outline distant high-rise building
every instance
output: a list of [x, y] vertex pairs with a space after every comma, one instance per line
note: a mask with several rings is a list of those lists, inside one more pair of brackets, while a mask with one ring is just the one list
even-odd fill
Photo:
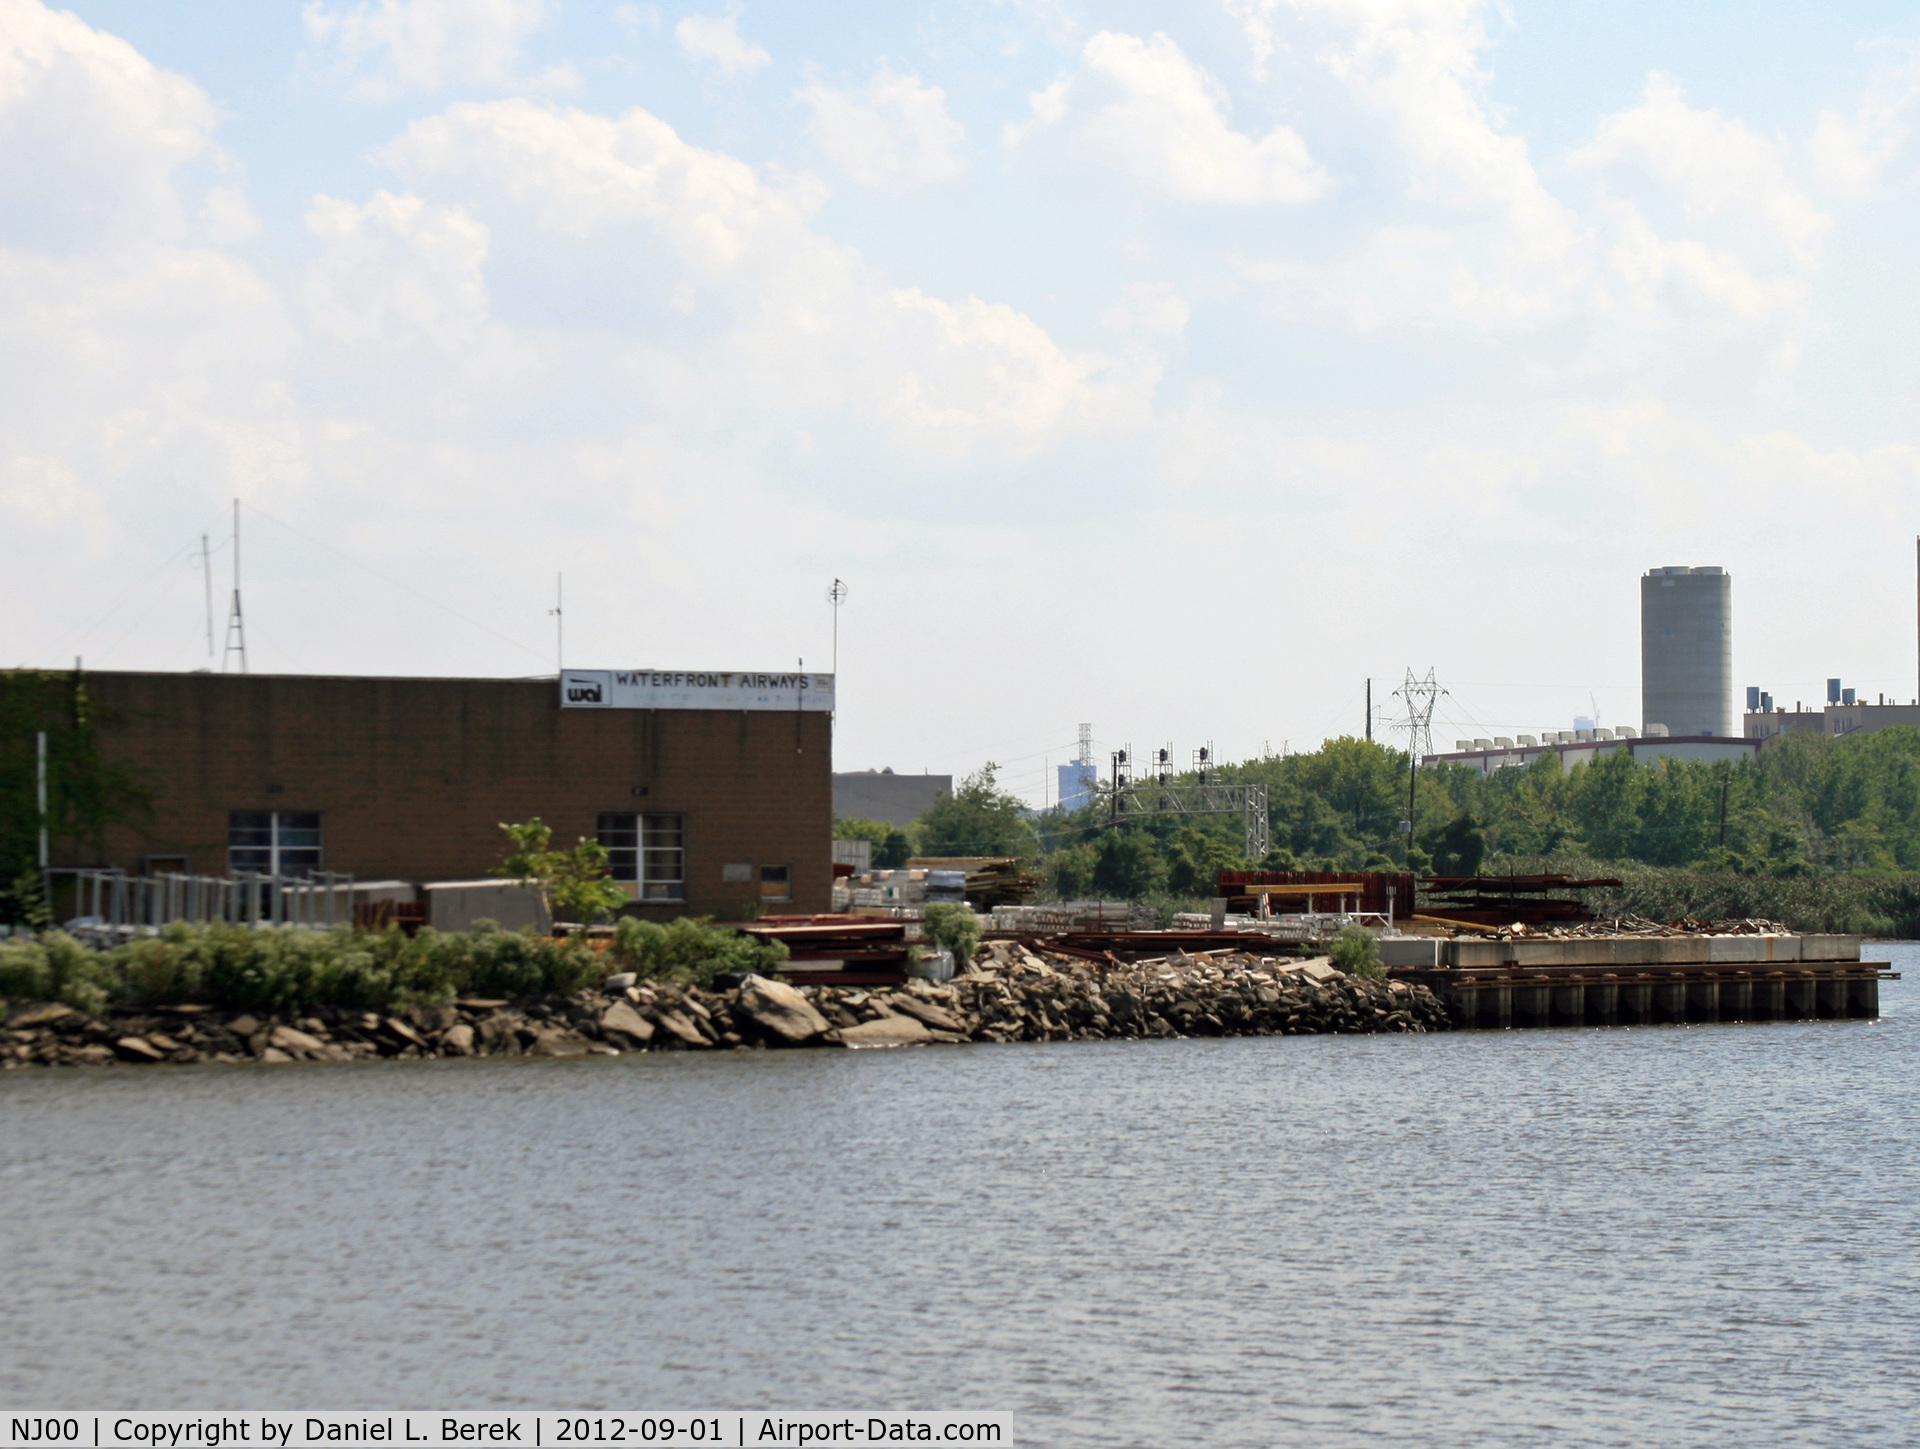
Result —
[[1649, 734], [1659, 724], [1672, 736], [1734, 736], [1731, 622], [1731, 578], [1721, 567], [1666, 567], [1651, 569], [1642, 579], [1642, 726]]
[[1057, 767], [1057, 802], [1060, 808], [1073, 811], [1087, 805], [1098, 780], [1098, 771], [1094, 762], [1091, 723], [1082, 723], [1079, 728], [1078, 747], [1078, 758], [1072, 762]]

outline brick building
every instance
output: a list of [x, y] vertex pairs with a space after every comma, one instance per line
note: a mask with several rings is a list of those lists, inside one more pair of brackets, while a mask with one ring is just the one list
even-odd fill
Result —
[[541, 817], [560, 845], [598, 837], [645, 915], [737, 915], [751, 901], [777, 911], [825, 911], [831, 886], [831, 676], [567, 672], [560, 681], [89, 672], [84, 678], [102, 761], [125, 768], [152, 793], [152, 808], [138, 829], [114, 825], [98, 848], [68, 844], [55, 866], [117, 865], [131, 873], [331, 870], [369, 879], [453, 880], [482, 878], [501, 861], [508, 843], [499, 824]]

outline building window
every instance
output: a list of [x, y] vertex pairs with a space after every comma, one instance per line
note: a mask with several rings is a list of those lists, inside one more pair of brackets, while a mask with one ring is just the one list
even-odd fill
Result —
[[320, 813], [316, 812], [235, 812], [229, 814], [229, 869], [236, 874], [261, 874], [302, 877], [322, 868], [323, 860]]
[[760, 899], [764, 901], [786, 901], [791, 898], [790, 883], [790, 867], [783, 865], [762, 865], [760, 869]]
[[610, 878], [635, 885], [636, 898], [643, 901], [678, 902], [685, 899], [684, 817], [677, 814], [635, 814], [611, 813], [598, 816], [598, 841], [608, 852]]

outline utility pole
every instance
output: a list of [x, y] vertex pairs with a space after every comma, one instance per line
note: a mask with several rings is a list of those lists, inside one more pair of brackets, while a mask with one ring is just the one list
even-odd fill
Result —
[[1726, 818], [1730, 777], [1730, 770], [1723, 765], [1722, 780], [1722, 787], [1719, 812], [1719, 847], [1724, 850], [1726, 842]]
[[1369, 677], [1366, 681], [1366, 723], [1365, 738], [1370, 744], [1373, 739], [1373, 710], [1371, 702], [1371, 680]]

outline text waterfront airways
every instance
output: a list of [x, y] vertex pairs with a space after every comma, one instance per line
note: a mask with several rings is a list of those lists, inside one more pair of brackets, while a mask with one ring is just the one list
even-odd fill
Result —
[[621, 671], [565, 670], [560, 677], [562, 708], [587, 708], [829, 711], [834, 708], [835, 676], [829, 673], [769, 673], [726, 671]]

